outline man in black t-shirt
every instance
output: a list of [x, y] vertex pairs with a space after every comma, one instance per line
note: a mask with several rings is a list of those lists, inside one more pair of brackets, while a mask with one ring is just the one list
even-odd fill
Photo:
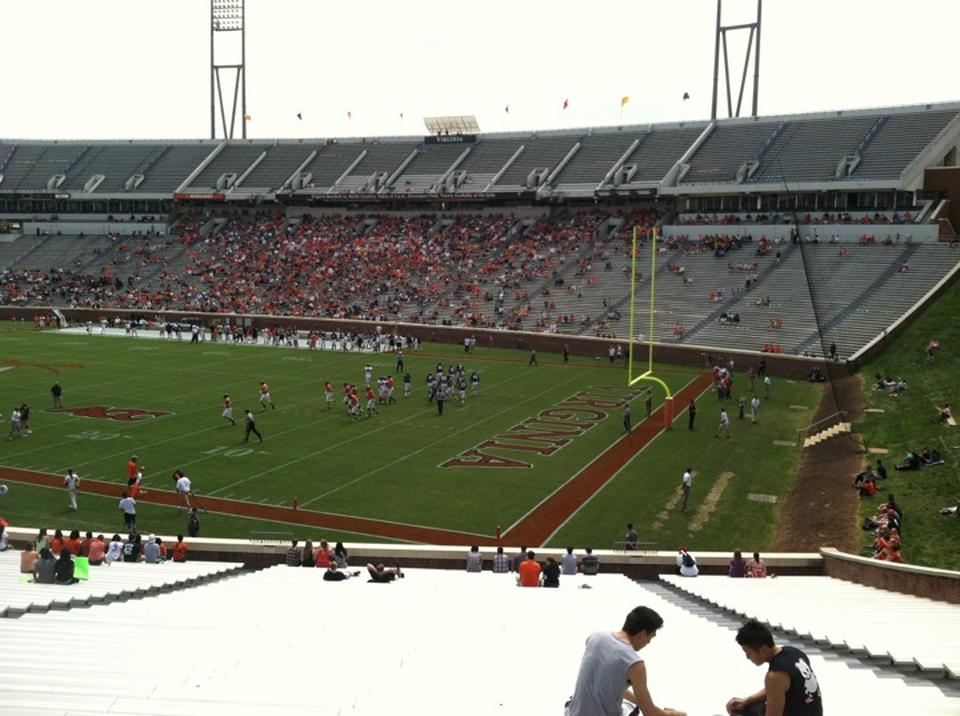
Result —
[[763, 689], [747, 697], [731, 699], [726, 705], [727, 714], [744, 714], [750, 716], [823, 716], [823, 710], [821, 694], [817, 679], [810, 665], [809, 658], [800, 650], [790, 646], [776, 647], [770, 630], [758, 621], [750, 620], [737, 632], [736, 640], [749, 660], [757, 666], [767, 664], [768, 668]]

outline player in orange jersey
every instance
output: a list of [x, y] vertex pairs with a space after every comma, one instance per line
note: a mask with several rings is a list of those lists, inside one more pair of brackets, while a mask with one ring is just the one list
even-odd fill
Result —
[[269, 387], [266, 382], [261, 382], [260, 387], [260, 396], [259, 400], [262, 407], [264, 409], [268, 403], [272, 409], [276, 408], [275, 404], [272, 401]]

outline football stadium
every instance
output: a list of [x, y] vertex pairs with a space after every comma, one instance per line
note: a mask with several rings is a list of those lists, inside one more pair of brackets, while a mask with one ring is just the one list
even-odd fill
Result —
[[[818, 97], [783, 43], [797, 17], [763, 2], [680, 3], [699, 18], [697, 48], [660, 64], [674, 102], [618, 93], [605, 109], [565, 88], [563, 72], [536, 78], [561, 100], [537, 115], [542, 87], [520, 101], [518, 78], [484, 65], [465, 38], [456, 75], [497, 107], [455, 114], [436, 96], [379, 124], [369, 118], [372, 68], [454, 62], [436, 12], [415, 22], [395, 9], [332, 10], [325, 31], [352, 50], [337, 119], [311, 116], [312, 57], [265, 83], [261, 68], [270, 20], [294, 33], [318, 8], [213, 0], [170, 10], [195, 18], [210, 71], [177, 79], [204, 101], [131, 109], [120, 95], [98, 98], [100, 112], [159, 114], [158, 125], [131, 123], [120, 138], [76, 129], [40, 76], [24, 79], [29, 106], [0, 115], [0, 383], [6, 431], [0, 456], [0, 714], [474, 714], [858, 716], [878, 708], [919, 716], [960, 715], [960, 435], [953, 412], [960, 343], [960, 99], [947, 90], [953, 70], [934, 63], [851, 104]], [[575, 43], [598, 23], [561, 7], [553, 18], [518, 7], [513, 29], [531, 36], [559, 29]], [[176, 23], [148, 1], [111, 11], [114, 34], [89, 38], [121, 53], [136, 20]], [[881, 48], [851, 35], [826, 83], [845, 82]], [[622, 12], [668, 39], [682, 35], [678, 16], [645, 7]], [[372, 37], [408, 37], [405, 49], [375, 59], [348, 38], [370, 24]], [[107, 12], [91, 3], [47, 3], [64, 25]], [[564, 58], [582, 70], [594, 60], [586, 38]], [[47, 23], [35, 10], [4, 9], [10, 23]], [[159, 72], [165, 60], [136, 55], [129, 71]], [[927, 18], [958, 19], [955, 8], [925, 0]], [[879, 34], [902, 41], [892, 19], [870, 18]], [[56, 651], [85, 666], [49, 672]], [[499, 26], [495, 9], [474, 28], [481, 35]], [[83, 57], [85, 40], [74, 32], [65, 51]], [[183, 137], [158, 138], [185, 115]], [[13, 68], [16, 42], [0, 55]], [[704, 77], [685, 89], [689, 67]]]

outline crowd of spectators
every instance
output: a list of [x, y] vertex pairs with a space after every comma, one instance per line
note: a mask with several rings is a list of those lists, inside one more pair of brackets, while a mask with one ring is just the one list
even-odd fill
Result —
[[178, 535], [176, 541], [167, 546], [161, 538], [151, 534], [145, 538], [135, 531], [130, 533], [124, 541], [118, 533], [107, 540], [103, 534], [95, 535], [88, 530], [83, 538], [78, 530], [73, 530], [66, 535], [58, 528], [51, 537], [45, 528], [41, 528], [35, 541], [31, 542], [20, 554], [20, 573], [32, 575], [33, 582], [70, 585], [79, 581], [77, 565], [80, 559], [84, 560], [84, 567], [94, 567], [118, 561], [158, 564], [165, 561], [186, 562], [189, 548], [182, 535]]

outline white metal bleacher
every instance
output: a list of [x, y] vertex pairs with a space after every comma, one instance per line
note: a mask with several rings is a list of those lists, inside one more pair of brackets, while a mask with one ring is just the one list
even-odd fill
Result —
[[[119, 562], [91, 568], [90, 579], [81, 581], [73, 585], [54, 585], [23, 583], [19, 568], [20, 551], [9, 550], [0, 554], [0, 617], [18, 616], [25, 612], [40, 612], [48, 610], [107, 603], [152, 594], [201, 582], [205, 579], [237, 571], [242, 565], [222, 562], [198, 562], [152, 564]], [[0, 625], [0, 635], [4, 630], [3, 621]]]
[[690, 579], [669, 575], [660, 578], [687, 593], [748, 618], [752, 618], [788, 632], [810, 637], [831, 647], [865, 653], [873, 658], [888, 659], [894, 665], [914, 665], [922, 671], [941, 672], [960, 679], [960, 606], [878, 589], [827, 577], [779, 577], [774, 579], [756, 580], [709, 576]]
[[[617, 575], [562, 577], [560, 589], [520, 589], [510, 575], [409, 569], [406, 579], [390, 584], [369, 584], [363, 577], [339, 583], [323, 583], [321, 570], [279, 567], [136, 603], [117, 603], [103, 609], [28, 616], [5, 624], [0, 660], [0, 705], [18, 714], [63, 713], [188, 714], [444, 714], [560, 714], [574, 686], [585, 638], [594, 631], [618, 629], [628, 611], [641, 603], [657, 610], [666, 623], [642, 656], [647, 661], [651, 692], [658, 705], [684, 709], [691, 716], [720, 716], [729, 697], [756, 691], [764, 673], [744, 659], [730, 628], [700, 617], [657, 585], [646, 588]], [[860, 714], [876, 703], [894, 714], [956, 715], [957, 702], [929, 682], [880, 677], [872, 668], [808, 650], [831, 714]], [[48, 668], [52, 645], [84, 645], [76, 654], [114, 655], [108, 668], [61, 669], [53, 680]], [[697, 689], [690, 688], [692, 654], [711, 666], [696, 672]]]

